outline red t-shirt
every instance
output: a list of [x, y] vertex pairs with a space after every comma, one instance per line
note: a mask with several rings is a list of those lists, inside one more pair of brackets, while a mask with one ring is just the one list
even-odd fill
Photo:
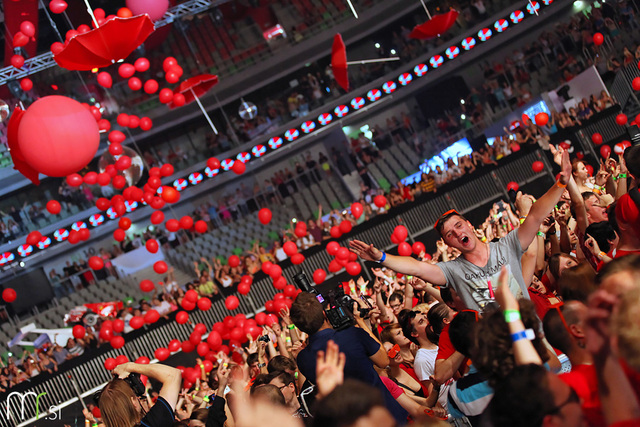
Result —
[[389, 391], [393, 397], [394, 399], [398, 399], [398, 397], [404, 393], [404, 392], [401, 387], [397, 385], [394, 381], [389, 378], [385, 376], [380, 376], [381, 379], [385, 386]]
[[626, 255], [635, 254], [640, 254], [640, 250], [624, 251], [626, 250], [617, 250], [616, 253], [615, 258], [618, 258]]
[[560, 301], [555, 295], [551, 294], [542, 294], [534, 289], [530, 288], [528, 290], [530, 296], [530, 300], [534, 303], [535, 309], [537, 314], [540, 319], [543, 319], [546, 314], [551, 307], [555, 305], [560, 303]]
[[418, 378], [413, 368], [407, 364], [403, 362], [400, 366], [400, 368], [408, 374], [419, 383], [422, 389], [424, 397], [428, 397], [429, 393], [429, 391]]
[[[456, 350], [451, 342], [449, 334], [449, 324], [445, 324], [439, 338], [438, 343], [438, 351], [437, 355], [436, 360], [446, 360], [456, 352]], [[465, 372], [467, 364], [467, 359], [465, 358], [458, 368], [458, 371], [462, 377]]]
[[586, 420], [589, 426], [594, 427], [604, 427], [607, 425], [603, 416], [598, 391], [598, 384], [596, 371], [594, 365], [586, 365], [577, 365], [572, 367], [572, 372], [559, 375], [559, 378], [576, 391], [582, 403], [582, 409]]

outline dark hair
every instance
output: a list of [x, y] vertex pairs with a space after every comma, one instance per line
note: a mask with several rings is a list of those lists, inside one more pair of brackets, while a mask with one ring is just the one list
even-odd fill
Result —
[[384, 343], [384, 342], [388, 342], [394, 344], [396, 343], [392, 333], [391, 330], [394, 329], [402, 329], [401, 325], [398, 323], [393, 323], [386, 325], [383, 329], [380, 334], [380, 341]]
[[324, 316], [322, 304], [318, 301], [314, 295], [306, 292], [302, 292], [297, 296], [290, 309], [290, 316], [291, 320], [296, 327], [307, 334], [311, 335], [319, 330], [324, 322]]
[[455, 305], [452, 294], [451, 289], [452, 288], [448, 286], [446, 287], [441, 287], [440, 290], [440, 295], [444, 303], [451, 307]]
[[451, 322], [449, 328], [449, 337], [454, 349], [466, 357], [471, 358], [473, 343], [473, 338], [475, 334], [477, 323], [478, 313], [470, 310], [466, 310], [457, 314]]
[[344, 383], [338, 386], [328, 395], [323, 399], [317, 402], [314, 413], [314, 417], [311, 425], [314, 427], [323, 427], [327, 426], [342, 427], [346, 427], [352, 425], [361, 417], [367, 415], [374, 407], [381, 407], [385, 408], [385, 403], [379, 390], [371, 386], [356, 380], [350, 379], [346, 379]]
[[624, 158], [628, 170], [635, 178], [640, 179], [640, 146], [636, 145], [628, 148], [624, 151], [623, 159]]
[[200, 408], [196, 410], [195, 410], [191, 413], [190, 420], [197, 420], [203, 422], [201, 423], [206, 423], [208, 416], [208, 409], [204, 408]]
[[495, 393], [488, 407], [488, 411], [493, 427], [509, 427], [513, 426], [524, 427], [540, 427], [545, 416], [551, 413], [556, 408], [553, 395], [549, 390], [547, 371], [542, 365], [528, 364], [514, 367], [510, 375], [505, 378], [499, 386], [495, 388]]
[[[474, 338], [474, 347], [472, 353], [472, 360], [478, 369], [488, 379], [490, 387], [494, 387], [504, 381], [511, 373], [516, 365], [513, 350], [511, 335], [502, 311], [497, 309], [490, 309], [485, 311], [482, 319], [478, 322], [477, 331]], [[545, 363], [549, 358], [540, 333], [540, 322], [535, 311], [533, 303], [525, 299], [519, 299], [519, 305], [522, 321], [525, 327], [534, 331], [537, 336], [531, 341], [541, 358]]]
[[289, 370], [292, 371], [296, 371], [297, 366], [294, 360], [288, 357], [281, 355], [277, 355], [272, 358], [269, 362], [267, 366], [267, 370], [270, 374], [277, 371], [285, 371]]
[[449, 315], [450, 309], [446, 304], [442, 303], [437, 303], [428, 310], [427, 317], [429, 323], [426, 328], [426, 334], [428, 339], [434, 344], [438, 345], [440, 335], [445, 325], [443, 320]]
[[250, 353], [247, 358], [246, 362], [248, 366], [252, 366], [250, 365], [257, 362], [259, 362], [259, 357], [258, 353]]
[[436, 229], [438, 233], [439, 233], [441, 237], [445, 237], [442, 234], [442, 227], [443, 229], [445, 223], [451, 218], [455, 216], [457, 216], [464, 220], [464, 221], [468, 221], [464, 216], [459, 213], [455, 211], [444, 214], [436, 221]]
[[563, 257], [567, 258], [572, 259], [571, 255], [564, 253], [561, 252], [553, 254], [548, 261], [548, 265], [549, 271], [554, 278], [558, 280], [560, 273], [560, 259]]
[[286, 401], [282, 392], [277, 386], [269, 384], [263, 384], [251, 389], [250, 396], [255, 399], [259, 397], [277, 406], [286, 406]]
[[410, 310], [404, 309], [399, 313], [398, 318], [399, 324], [401, 325], [402, 331], [405, 337], [415, 344], [419, 345], [418, 341], [412, 334], [415, 330], [412, 324], [412, 320], [416, 317], [417, 313]]
[[389, 297], [388, 301], [390, 304], [392, 300], [397, 300], [401, 302], [402, 304], [404, 301], [404, 296], [402, 292], [398, 291], [394, 291]]
[[589, 296], [598, 289], [595, 284], [595, 279], [596, 273], [588, 262], [583, 262], [578, 265], [564, 270], [557, 283], [557, 289], [564, 301], [577, 300], [586, 303]]
[[615, 274], [625, 271], [630, 272], [636, 279], [640, 279], [640, 255], [636, 254], [630, 254], [613, 260], [603, 266], [596, 276], [596, 284], [599, 285], [608, 277]]
[[293, 383], [297, 394], [297, 388], [296, 379], [294, 375], [289, 373], [285, 371], [277, 371], [271, 374], [270, 375], [270, 382], [274, 379], [279, 379], [284, 385], [288, 385], [292, 383]]
[[593, 223], [588, 226], [586, 230], [586, 234], [593, 237], [596, 241], [601, 251], [608, 253], [610, 249], [610, 245], [609, 240], [614, 241], [616, 238], [616, 233], [612, 225], [607, 221], [600, 221], [602, 222]]
[[256, 375], [250, 389], [251, 390], [263, 385], [269, 384], [271, 380], [271, 376], [268, 374], [259, 373], [261, 374]]
[[[559, 312], [555, 309], [551, 309], [546, 314], [543, 320], [543, 328], [545, 336], [552, 347], [561, 351], [566, 354], [568, 354], [572, 346], [572, 338], [563, 321]], [[561, 311], [564, 307], [560, 307]]]

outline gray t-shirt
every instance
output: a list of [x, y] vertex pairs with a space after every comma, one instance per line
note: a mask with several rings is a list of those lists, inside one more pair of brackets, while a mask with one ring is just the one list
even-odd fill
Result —
[[512, 231], [495, 243], [489, 242], [490, 251], [488, 263], [483, 267], [476, 266], [461, 256], [452, 261], [436, 263], [446, 277], [446, 286], [451, 286], [459, 295], [468, 309], [483, 311], [484, 307], [491, 301], [488, 283], [490, 279], [494, 292], [498, 285], [498, 280], [502, 266], [506, 266], [509, 275], [508, 284], [515, 298], [529, 298], [527, 287], [524, 282], [521, 264], [521, 258], [524, 252], [521, 247], [516, 229]]

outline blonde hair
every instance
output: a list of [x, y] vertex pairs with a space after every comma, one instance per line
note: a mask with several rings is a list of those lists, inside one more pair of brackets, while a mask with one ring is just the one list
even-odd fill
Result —
[[634, 370], [640, 370], [640, 288], [636, 286], [631, 290], [623, 294], [620, 298], [620, 303], [612, 318], [611, 324], [614, 336], [617, 337], [619, 354]]
[[101, 394], [99, 402], [99, 406], [102, 418], [106, 427], [132, 427], [138, 424], [141, 419], [140, 413], [136, 409], [131, 399], [137, 398], [129, 385], [123, 379], [114, 379], [107, 384]]
[[423, 303], [422, 303], [415, 305], [411, 310], [411, 311], [418, 312], [426, 314], [430, 309], [430, 308], [429, 304]]

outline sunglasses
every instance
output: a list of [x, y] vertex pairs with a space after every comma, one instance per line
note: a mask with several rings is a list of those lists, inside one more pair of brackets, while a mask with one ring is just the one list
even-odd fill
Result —
[[449, 210], [440, 216], [436, 221], [434, 225], [434, 228], [438, 229], [438, 224], [444, 219], [448, 218], [449, 216], [456, 215], [461, 215], [454, 209], [450, 209], [452, 210]]
[[396, 344], [391, 348], [389, 349], [387, 354], [390, 359], [394, 359], [400, 351], [400, 348], [398, 344]]

